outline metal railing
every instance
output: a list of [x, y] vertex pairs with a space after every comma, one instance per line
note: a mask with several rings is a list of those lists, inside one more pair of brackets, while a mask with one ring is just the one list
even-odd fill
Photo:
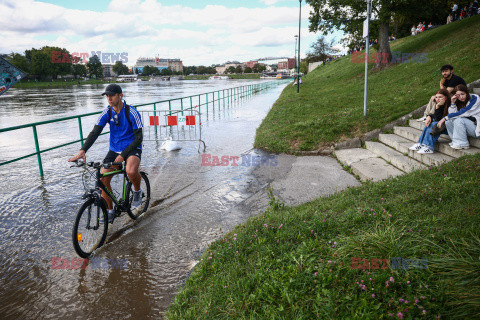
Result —
[[[4, 128], [0, 128], [0, 133], [13, 131], [32, 127], [35, 147], [35, 152], [13, 159], [1, 162], [0, 167], [29, 157], [36, 156], [38, 164], [40, 175], [44, 176], [41, 154], [46, 152], [73, 144], [78, 143], [82, 146], [85, 139], [83, 133], [82, 122], [82, 118], [88, 117], [100, 114], [104, 110], [96, 112], [37, 122], [16, 126]], [[153, 108], [153, 116], [156, 111], [167, 110], [174, 112], [179, 109], [181, 113], [197, 106], [199, 114], [205, 105], [207, 114], [209, 107], [215, 108], [217, 102], [217, 107], [230, 103], [237, 99], [245, 97], [279, 85], [285, 83], [285, 81], [270, 81], [268, 82], [252, 84], [225, 89], [184, 97], [158, 101], [151, 103], [132, 105], [137, 108], [148, 106]], [[38, 126], [64, 121], [73, 119], [77, 119], [78, 123], [79, 139], [74, 140], [41, 150], [37, 130]], [[102, 135], [110, 133], [108, 132], [101, 133]]]

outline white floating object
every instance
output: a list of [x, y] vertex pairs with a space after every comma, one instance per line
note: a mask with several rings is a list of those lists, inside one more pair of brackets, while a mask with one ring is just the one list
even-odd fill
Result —
[[181, 148], [178, 142], [172, 140], [172, 137], [168, 137], [162, 144], [160, 148], [165, 150], [168, 151], [180, 150]]

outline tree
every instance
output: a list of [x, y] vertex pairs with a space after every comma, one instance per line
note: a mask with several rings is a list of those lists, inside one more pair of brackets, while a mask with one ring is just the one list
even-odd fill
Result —
[[66, 75], [72, 73], [72, 58], [68, 50], [63, 48], [46, 46], [38, 50], [34, 48], [25, 51], [25, 57], [30, 62], [31, 70], [30, 68], [32, 74], [45, 78], [50, 77], [55, 78], [59, 75]]
[[93, 56], [89, 58], [89, 62], [87, 64], [88, 71], [90, 75], [91, 76], [95, 76], [95, 78], [100, 79], [98, 78], [103, 78], [103, 67], [98, 56], [97, 55], [93, 55]]
[[169, 68], [165, 68], [161, 70], [160, 74], [163, 76], [168, 76], [173, 74], [172, 70]]
[[118, 75], [124, 75], [129, 74], [129, 70], [127, 66], [122, 63], [122, 61], [117, 61], [112, 67], [113, 72], [114, 72]]
[[11, 54], [7, 56], [7, 60], [15, 66], [21, 70], [28, 73], [30, 70], [30, 66], [29, 62], [26, 58], [26, 57], [18, 53], [14, 53], [12, 52]]
[[252, 68], [248, 67], [247, 66], [244, 70], [244, 73], [252, 73]]
[[235, 73], [235, 67], [233, 66], [231, 66], [229, 67], [225, 70], [226, 75], [227, 74], [231, 74]]
[[31, 73], [43, 79], [53, 75], [53, 66], [51, 62], [51, 57], [46, 53], [40, 50], [34, 49], [29, 50], [28, 57], [30, 57], [31, 69]]
[[239, 66], [235, 67], [235, 73], [240, 74], [243, 72], [242, 66], [238, 65]]
[[85, 65], [83, 64], [79, 64], [73, 64], [72, 69], [72, 73], [74, 76], [76, 80], [77, 76], [86, 76], [87, 72], [87, 69]]
[[258, 72], [260, 73], [266, 70], [266, 66], [264, 65], [260, 65], [258, 68]]
[[308, 72], [308, 68], [309, 62], [305, 59], [300, 62], [299, 70], [300, 68], [300, 73], [307, 74]]
[[[331, 31], [335, 29], [341, 29], [347, 34], [359, 34], [363, 28], [363, 22], [366, 18], [367, 2], [363, 0], [305, 0], [310, 4], [313, 9], [309, 16], [310, 25], [309, 27], [310, 31]], [[446, 2], [443, 0], [422, 1], [418, 0], [372, 0], [373, 28], [376, 24], [379, 48], [378, 51], [381, 56], [387, 55], [389, 61], [391, 60], [390, 47], [388, 40], [390, 23], [395, 15], [409, 16], [421, 12], [422, 8], [429, 6], [433, 6], [432, 2]], [[375, 66], [380, 66], [381, 62], [379, 58]]]
[[311, 45], [312, 51], [308, 53], [307, 52], [307, 56], [306, 61], [307, 59], [309, 63], [313, 62], [322, 61], [326, 61], [329, 57], [329, 55], [333, 54], [338, 52], [339, 50], [333, 48], [334, 43], [334, 39], [330, 43], [323, 37], [325, 36], [321, 36]]

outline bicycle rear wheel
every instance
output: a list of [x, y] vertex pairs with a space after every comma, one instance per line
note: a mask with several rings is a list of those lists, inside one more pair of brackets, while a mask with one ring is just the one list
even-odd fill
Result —
[[88, 199], [80, 208], [76, 218], [72, 233], [73, 246], [78, 255], [83, 258], [88, 258], [94, 250], [102, 246], [106, 238], [108, 227], [108, 219], [106, 206], [103, 201], [97, 206], [92, 199]]
[[141, 181], [140, 185], [142, 192], [142, 202], [140, 206], [134, 208], [130, 207], [133, 200], [133, 193], [134, 191], [132, 183], [129, 181], [127, 185], [126, 198], [128, 202], [128, 206], [129, 208], [128, 213], [131, 218], [135, 220], [145, 212], [148, 208], [150, 200], [150, 184], [147, 176], [144, 172], [140, 172], [141, 176]]

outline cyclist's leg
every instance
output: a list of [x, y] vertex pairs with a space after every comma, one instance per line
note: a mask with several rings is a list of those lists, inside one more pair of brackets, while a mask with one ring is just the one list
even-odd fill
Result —
[[143, 152], [139, 149], [136, 149], [129, 154], [126, 161], [126, 171], [128, 176], [134, 187], [134, 190], [137, 191], [140, 189], [141, 176], [139, 171], [139, 167], [141, 159], [141, 152]]
[[[110, 162], [114, 162], [116, 158], [118, 155], [117, 153], [110, 150], [109, 151], [103, 161], [105, 163]], [[108, 209], [113, 209], [113, 202], [110, 197], [108, 197], [106, 193], [102, 189], [102, 196], [105, 200], [107, 204]], [[112, 176], [102, 177], [101, 180], [102, 182], [108, 190], [112, 190], [110, 183], [112, 179]], [[102, 168], [100, 172], [103, 174], [104, 173], [116, 170], [118, 170], [114, 168], [108, 169]]]

